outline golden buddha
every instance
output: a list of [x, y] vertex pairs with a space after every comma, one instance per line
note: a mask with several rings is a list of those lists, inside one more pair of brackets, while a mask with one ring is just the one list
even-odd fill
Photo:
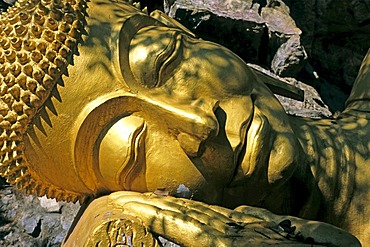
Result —
[[[344, 112], [336, 119], [314, 120], [288, 116], [263, 79], [234, 54], [222, 46], [198, 39], [182, 25], [156, 11], [150, 17], [125, 1], [95, 0], [88, 2], [80, 0], [21, 0], [0, 17], [0, 51], [1, 175], [21, 189], [61, 200], [86, 202], [93, 201], [74, 228], [65, 245], [87, 244], [101, 236], [107, 220], [101, 215], [125, 213], [131, 228], [143, 226], [141, 236], [148, 234], [148, 228], [154, 235], [159, 234], [186, 246], [196, 245], [193, 239], [200, 232], [205, 233], [204, 244], [213, 244], [241, 246], [241, 242], [232, 242], [225, 229], [216, 235], [203, 224], [215, 222], [212, 229], [224, 228], [235, 213], [235, 222], [251, 220], [258, 225], [261, 219], [270, 222], [285, 218], [257, 208], [239, 207], [234, 210], [226, 209], [243, 205], [260, 206], [279, 214], [288, 214], [327, 222], [343, 228], [357, 236], [363, 244], [370, 243], [370, 208], [364, 199], [369, 196], [370, 180], [366, 178], [369, 148], [369, 74], [370, 54], [366, 57]], [[305, 229], [318, 240], [339, 245], [358, 244], [357, 240], [335, 227], [290, 217], [291, 221]], [[181, 185], [189, 190], [193, 201], [141, 193], [161, 190], [173, 196]], [[123, 226], [117, 221], [115, 226], [103, 231], [115, 236]], [[160, 218], [153, 210], [153, 206], [167, 211]], [[165, 230], [164, 222], [154, 224], [157, 219], [172, 219]], [[313, 229], [318, 226], [325, 228], [324, 234], [313, 233]], [[180, 238], [175, 226], [185, 231], [187, 237]], [[203, 213], [188, 217], [183, 215], [195, 211]], [[143, 243], [156, 245], [149, 236]], [[95, 232], [85, 233], [84, 227], [92, 227]], [[151, 207], [140, 207], [139, 201]], [[248, 240], [248, 233], [239, 235]], [[264, 242], [279, 241], [278, 237]], [[202, 218], [200, 225], [193, 220]], [[184, 204], [188, 210], [181, 210]]]

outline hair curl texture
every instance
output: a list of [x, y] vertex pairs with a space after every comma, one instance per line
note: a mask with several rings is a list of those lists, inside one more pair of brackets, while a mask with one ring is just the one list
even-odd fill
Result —
[[30, 194], [35, 194], [68, 201], [85, 201], [85, 196], [77, 193], [59, 188], [39, 177], [27, 160], [24, 154], [24, 135], [36, 114], [50, 96], [51, 92], [67, 69], [72, 60], [72, 56], [77, 53], [77, 46], [80, 41], [84, 28], [87, 4], [85, 0], [18, 0], [16, 4], [0, 15], [0, 156], [0, 175], [6, 178], [10, 184], [14, 184], [20, 189], [26, 190]]

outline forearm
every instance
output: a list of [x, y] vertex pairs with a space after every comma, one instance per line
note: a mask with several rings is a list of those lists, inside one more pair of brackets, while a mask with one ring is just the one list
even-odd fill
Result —
[[325, 223], [308, 221], [293, 217], [276, 215], [264, 209], [245, 206], [232, 210], [217, 206], [211, 206], [200, 202], [166, 196], [162, 197], [152, 193], [142, 194], [134, 192], [117, 192], [107, 196], [98, 198], [89, 205], [70, 235], [65, 241], [63, 246], [90, 246], [100, 243], [112, 244], [116, 243], [127, 244], [127, 239], [131, 239], [132, 246], [158, 246], [154, 236], [160, 235], [183, 246], [261, 246], [261, 244], [300, 244], [305, 247], [304, 241], [310, 241], [308, 246], [314, 246], [323, 243], [338, 246], [360, 246], [356, 238], [340, 229]]

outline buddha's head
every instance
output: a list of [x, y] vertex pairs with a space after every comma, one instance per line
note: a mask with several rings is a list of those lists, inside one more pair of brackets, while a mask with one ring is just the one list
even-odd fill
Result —
[[[10, 86], [2, 94], [2, 105], [8, 107], [3, 118], [5, 123], [13, 115], [21, 129], [16, 134], [18, 140], [11, 144], [13, 125], [2, 127], [6, 134], [2, 162], [2, 174], [10, 181], [33, 192], [63, 199], [74, 200], [118, 190], [151, 191], [162, 189], [174, 194], [181, 183], [189, 188], [195, 198], [210, 203], [221, 203], [225, 187], [247, 184], [259, 187], [258, 193], [282, 186], [291, 176], [296, 168], [301, 150], [292, 130], [285, 112], [270, 90], [240, 58], [229, 50], [219, 45], [195, 38], [193, 34], [177, 22], [158, 13], [148, 16], [126, 2], [118, 3], [105, 0], [93, 0], [86, 5], [77, 2], [74, 8], [80, 21], [71, 22], [79, 36], [74, 37], [70, 27], [68, 32], [61, 30], [63, 24], [49, 29], [51, 38], [39, 61], [32, 60], [32, 51], [24, 52], [32, 61], [21, 63], [22, 48], [16, 50], [12, 42], [7, 51], [3, 44], [2, 62], [7, 68], [19, 64], [21, 72], [14, 76], [17, 85], [20, 74], [26, 78], [25, 88], [19, 85], [21, 93], [31, 91], [30, 101], [23, 100], [23, 96], [13, 97], [11, 103], [7, 102], [7, 95], [13, 95]], [[47, 58], [50, 66], [56, 65], [58, 73], [54, 75], [40, 65]], [[32, 66], [34, 72], [40, 70], [43, 77], [37, 81], [37, 74], [27, 73], [26, 66]], [[70, 50], [60, 64], [57, 59], [65, 47]], [[55, 52], [54, 44], [59, 44], [56, 55], [49, 59], [47, 48]], [[36, 46], [48, 36], [45, 30], [36, 40]], [[52, 17], [62, 24], [69, 17], [63, 13], [60, 18]], [[12, 22], [10, 17], [1, 17], [5, 26]], [[35, 94], [41, 99], [33, 106], [31, 101]], [[11, 50], [15, 50], [17, 58], [9, 61]], [[67, 33], [60, 45], [55, 39]], [[6, 73], [2, 79], [3, 88], [7, 85]], [[15, 102], [20, 102], [23, 112], [19, 111]], [[33, 81], [37, 82], [33, 88], [27, 84]], [[5, 160], [10, 156], [15, 157], [10, 163]], [[37, 10], [32, 20], [37, 20]], [[28, 31], [28, 35], [33, 37], [33, 31]], [[45, 87], [43, 94], [37, 91]], [[28, 107], [33, 111], [26, 115]], [[33, 30], [33, 25], [29, 24], [28, 29]], [[21, 121], [24, 112], [26, 121]], [[50, 83], [43, 82], [50, 77]], [[75, 42], [67, 44], [68, 39]], [[11, 145], [17, 147], [14, 152]]]

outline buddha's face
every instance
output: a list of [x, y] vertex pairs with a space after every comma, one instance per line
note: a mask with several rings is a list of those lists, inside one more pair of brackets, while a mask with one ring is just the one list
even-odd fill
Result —
[[118, 69], [122, 75], [121, 81], [133, 100], [128, 100], [129, 106], [122, 106], [122, 110], [133, 109], [122, 113], [124, 117], [118, 118], [107, 132], [100, 145], [99, 166], [102, 179], [110, 180], [104, 184], [112, 184], [112, 190], [122, 189], [137, 191], [152, 191], [163, 189], [175, 195], [178, 187], [182, 184], [189, 188], [194, 198], [210, 203], [221, 203], [225, 188], [249, 184], [259, 188], [253, 192], [263, 197], [261, 191], [271, 191], [271, 187], [280, 186], [291, 176], [295, 168], [298, 144], [290, 127], [284, 110], [270, 91], [241, 59], [229, 50], [217, 44], [194, 38], [180, 28], [161, 25], [148, 25], [134, 32], [127, 43], [125, 32], [133, 31], [122, 28], [115, 56], [119, 56]]

